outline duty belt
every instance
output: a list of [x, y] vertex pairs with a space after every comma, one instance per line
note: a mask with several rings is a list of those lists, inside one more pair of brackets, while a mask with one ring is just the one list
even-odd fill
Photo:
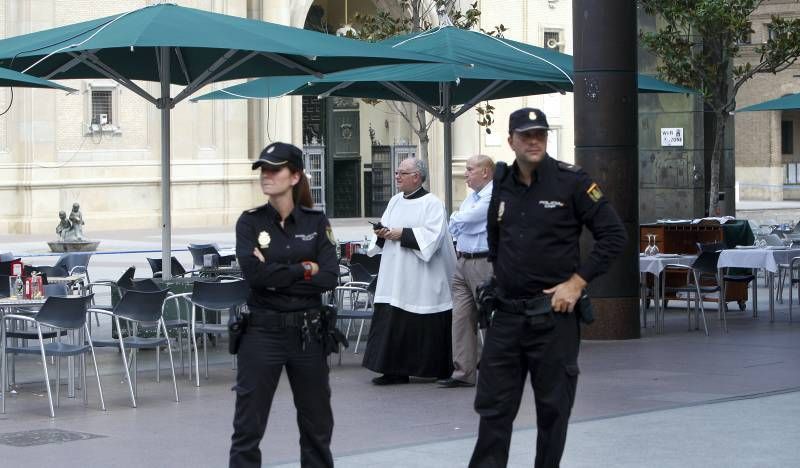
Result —
[[551, 300], [551, 296], [545, 294], [541, 294], [536, 296], [528, 298], [509, 299], [501, 296], [497, 296], [497, 309], [503, 312], [512, 314], [529, 316], [546, 314], [552, 312]]
[[250, 313], [248, 319], [248, 325], [265, 328], [287, 328], [294, 327], [299, 328], [308, 323], [318, 319], [320, 315], [319, 310], [315, 309], [292, 312], [280, 312], [269, 310], [255, 310]]

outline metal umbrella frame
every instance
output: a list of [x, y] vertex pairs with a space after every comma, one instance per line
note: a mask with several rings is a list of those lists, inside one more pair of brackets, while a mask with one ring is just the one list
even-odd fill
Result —
[[[161, 109], [162, 256], [164, 278], [170, 277], [171, 235], [170, 153], [170, 111], [178, 103], [209, 83], [235, 79], [303, 73], [322, 78], [327, 73], [374, 65], [414, 62], [441, 62], [447, 60], [421, 54], [271, 23], [167, 4], [158, 4], [116, 15], [0, 40], [0, 65], [44, 78], [69, 79], [110, 78]], [[133, 80], [160, 82], [160, 95], [154, 97]], [[170, 97], [170, 84], [186, 86], [176, 96]]]

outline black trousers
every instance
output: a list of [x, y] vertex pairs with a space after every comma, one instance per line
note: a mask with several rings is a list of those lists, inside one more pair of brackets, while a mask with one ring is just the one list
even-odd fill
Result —
[[579, 369], [577, 365], [580, 337], [580, 329], [576, 314], [554, 313], [546, 323], [531, 324], [525, 316], [497, 312], [486, 335], [478, 378], [475, 408], [480, 417], [479, 435], [469, 466], [482, 468], [507, 466], [513, 423], [518, 411], [527, 375], [530, 374], [535, 399], [538, 431], [535, 464], [535, 468], [558, 468], [565, 444], [569, 417], [573, 406]]
[[286, 369], [297, 412], [297, 421], [300, 433], [301, 467], [333, 467], [333, 461], [330, 446], [334, 421], [330, 401], [329, 370], [326, 358], [318, 342], [312, 338], [306, 350], [302, 350], [299, 329], [295, 327], [267, 329], [250, 325], [244, 335], [237, 355], [238, 367], [237, 381], [234, 389], [237, 393], [229, 464], [230, 468], [261, 467], [261, 454], [259, 445], [265, 431], [273, 398], [283, 367]]

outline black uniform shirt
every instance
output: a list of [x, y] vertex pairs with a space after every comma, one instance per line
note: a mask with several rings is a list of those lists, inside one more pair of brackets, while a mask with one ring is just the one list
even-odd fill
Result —
[[[269, 204], [244, 212], [236, 224], [236, 255], [244, 276], [251, 290], [247, 305], [253, 310], [266, 309], [282, 312], [289, 312], [319, 307], [321, 303], [320, 293], [335, 288], [338, 280], [339, 268], [329, 222], [324, 214], [320, 211], [297, 206], [286, 218], [282, 228], [280, 214]], [[304, 279], [303, 261], [317, 262], [320, 271], [309, 280]], [[267, 261], [261, 262], [252, 252], [257, 246]]]
[[[496, 181], [487, 221], [490, 256], [498, 284], [505, 295], [512, 298], [529, 297], [566, 280], [576, 272], [587, 282], [608, 270], [611, 262], [622, 250], [627, 237], [621, 221], [601, 192], [581, 168], [545, 157], [532, 175], [531, 185], [527, 186], [519, 181], [517, 163], [513, 164], [504, 180]], [[579, 245], [579, 238], [584, 224], [594, 235], [596, 242], [587, 260], [581, 264]]]

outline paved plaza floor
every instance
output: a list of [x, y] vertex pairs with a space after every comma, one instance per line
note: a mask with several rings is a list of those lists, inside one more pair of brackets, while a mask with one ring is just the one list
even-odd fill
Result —
[[[749, 310], [729, 314], [729, 332], [724, 334], [714, 312], [709, 313], [710, 336], [688, 328], [685, 312], [675, 303], [667, 313], [665, 333], [657, 335], [651, 327], [642, 331], [642, 339], [619, 341], [583, 341], [580, 359], [581, 374], [562, 467], [800, 467], [800, 323], [788, 323], [788, 305], [778, 303], [775, 323], [768, 322], [766, 289], [759, 291], [761, 316], [753, 320]], [[173, 401], [169, 373], [162, 371], [160, 384], [154, 381], [153, 352], [140, 354], [139, 408], [131, 408], [118, 352], [106, 348], [98, 351], [107, 411], [100, 411], [93, 376], [88, 377], [89, 405], [84, 407], [81, 398], [65, 398], [65, 388], [54, 421], [49, 418], [39, 362], [30, 356], [17, 359], [17, 387], [7, 400], [7, 413], [0, 416], [0, 466], [38, 467], [56, 463], [66, 467], [112, 466], [119, 467], [226, 467], [234, 399], [231, 387], [235, 374], [224, 343], [211, 349], [210, 376], [197, 387], [179, 373], [180, 404]], [[472, 408], [474, 388], [441, 389], [428, 380], [390, 387], [375, 387], [368, 382], [376, 375], [360, 366], [361, 355], [346, 350], [341, 365], [333, 358], [330, 373], [335, 420], [333, 449], [338, 467], [464, 467], [475, 443], [478, 420]], [[151, 276], [144, 257], [158, 255], [160, 235], [157, 231], [95, 233], [104, 251], [94, 256], [89, 268], [93, 278], [116, 278], [129, 265], [137, 265], [137, 277]], [[285, 376], [276, 394], [262, 448], [265, 466], [300, 466], [295, 412]], [[516, 423], [509, 466], [532, 466], [536, 435], [532, 391], [527, 387]], [[222, 246], [233, 246], [232, 227], [175, 231], [172, 246], [181, 250], [188, 241], [216, 241]], [[41, 255], [44, 236], [0, 236], [0, 249]], [[342, 240], [361, 240], [370, 227], [362, 220], [334, 221], [334, 233]], [[56, 257], [30, 256], [29, 263], [52, 264]], [[175, 252], [186, 266], [190, 263], [187, 251]], [[104, 321], [95, 333], [109, 333], [110, 327]]]

